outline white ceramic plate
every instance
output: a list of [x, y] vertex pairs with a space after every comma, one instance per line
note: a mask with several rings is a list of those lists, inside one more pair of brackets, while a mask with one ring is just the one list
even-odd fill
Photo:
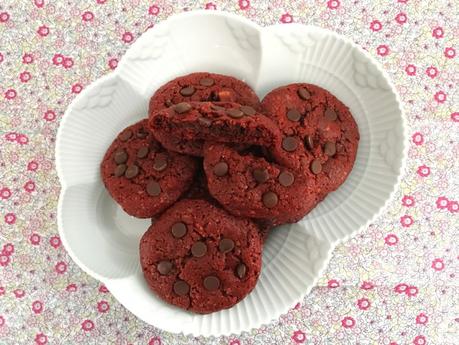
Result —
[[[399, 182], [407, 147], [404, 121], [397, 94], [386, 74], [370, 56], [351, 42], [335, 33], [315, 27], [292, 24], [263, 28], [241, 17], [221, 12], [197, 11], [174, 16], [143, 34], [127, 52], [115, 72], [98, 80], [85, 89], [70, 105], [59, 129], [56, 147], [56, 165], [62, 186], [58, 209], [58, 224], [63, 243], [74, 261], [86, 272], [103, 282], [117, 299], [133, 313], [148, 323], [168, 331], [196, 335], [214, 336], [247, 331], [276, 319], [304, 297], [314, 285], [328, 261], [335, 245], [366, 225], [384, 206]], [[138, 241], [150, 222], [129, 217], [113, 202], [104, 189], [99, 174], [99, 165], [106, 149], [120, 130], [146, 116], [149, 97], [159, 86], [177, 76], [196, 71], [208, 71], [231, 75], [244, 80], [262, 97], [273, 88], [293, 82], [309, 82], [328, 89], [350, 108], [358, 124], [361, 138], [354, 168], [346, 182], [328, 197], [300, 222], [273, 231], [264, 248], [262, 273], [254, 292], [233, 308], [208, 315], [193, 314], [163, 303], [147, 287], [139, 265]]]

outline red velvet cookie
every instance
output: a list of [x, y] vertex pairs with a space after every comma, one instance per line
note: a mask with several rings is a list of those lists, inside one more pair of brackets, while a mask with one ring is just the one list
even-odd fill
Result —
[[239, 216], [269, 220], [275, 225], [297, 222], [302, 218], [316, 205], [317, 191], [315, 180], [305, 175], [300, 171], [295, 171], [274, 163], [270, 163], [261, 157], [257, 157], [249, 153], [244, 155], [225, 145], [207, 143], [204, 148], [204, 168], [207, 177], [209, 192], [224, 208], [234, 215]]
[[256, 145], [275, 150], [280, 144], [280, 132], [275, 123], [265, 116], [255, 111], [252, 107], [231, 103], [191, 102], [193, 103], [182, 103], [159, 111], [150, 115], [149, 125], [156, 138], [168, 149], [187, 154], [198, 156], [202, 156], [202, 150], [205, 142], [221, 142], [242, 145]]
[[140, 244], [140, 259], [145, 279], [152, 290], [165, 301], [181, 308], [200, 313], [209, 313], [231, 307], [241, 300], [255, 287], [261, 268], [261, 250], [262, 246], [257, 226], [248, 219], [234, 217], [204, 200], [182, 200], [164, 212], [142, 237]]
[[165, 84], [157, 90], [150, 100], [149, 108], [151, 113], [166, 107], [183, 102], [199, 102], [203, 101], [224, 102], [234, 102], [254, 107], [256, 109], [260, 109], [260, 101], [254, 91], [244, 82], [233, 77], [224, 75], [204, 72], [199, 72], [179, 77]]
[[290, 167], [307, 171], [310, 177], [317, 181], [318, 185], [322, 192], [320, 198], [327, 193], [336, 189], [343, 183], [353, 167], [356, 155], [359, 139], [358, 127], [349, 110], [350, 109], [329, 92], [315, 85], [304, 84], [292, 84], [278, 88], [272, 91], [263, 99], [262, 104], [265, 114], [277, 123], [282, 133], [282, 140], [281, 149], [290, 157]]
[[152, 217], [161, 212], [174, 203], [190, 186], [197, 166], [194, 158], [167, 151], [156, 141], [146, 127], [148, 119], [146, 119], [124, 129], [117, 137], [108, 149], [101, 164], [101, 174], [104, 185], [112, 197], [128, 214], [141, 218]]

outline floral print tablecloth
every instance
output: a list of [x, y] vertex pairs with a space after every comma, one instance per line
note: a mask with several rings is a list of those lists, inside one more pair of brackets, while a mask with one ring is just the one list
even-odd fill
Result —
[[[0, 9], [0, 344], [225, 344], [234, 345], [257, 344], [459, 344], [459, 89], [459, 5], [457, 1], [381, 0], [264, 1], [244, 0], [225, 1], [57, 0], [1, 0]], [[328, 269], [310, 295], [273, 323], [241, 335], [211, 339], [186, 337], [167, 333], [143, 323], [118, 303], [104, 286], [83, 272], [68, 256], [58, 235], [56, 220], [56, 207], [60, 188], [54, 165], [54, 148], [57, 128], [66, 108], [74, 97], [93, 81], [114, 69], [124, 52], [145, 30], [174, 13], [201, 8], [227, 10], [247, 17], [262, 25], [297, 22], [319, 25], [336, 31], [354, 40], [377, 58], [389, 73], [400, 94], [409, 126], [409, 157], [403, 181], [389, 206], [373, 223], [352, 239], [336, 248]]]

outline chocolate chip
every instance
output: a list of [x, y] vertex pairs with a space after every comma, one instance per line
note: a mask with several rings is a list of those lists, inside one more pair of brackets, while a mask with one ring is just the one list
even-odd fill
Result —
[[307, 135], [305, 139], [305, 145], [309, 150], [313, 150], [314, 146], [314, 141], [312, 136], [311, 135]]
[[114, 156], [114, 160], [116, 164], [121, 164], [125, 163], [128, 159], [128, 154], [123, 150], [119, 150], [115, 152]]
[[173, 266], [172, 262], [168, 260], [162, 260], [164, 261], [160, 261], [157, 265], [157, 268], [158, 272], [162, 275], [167, 275], [172, 270], [172, 266]]
[[324, 114], [326, 118], [327, 119], [331, 121], [335, 121], [337, 118], [337, 114], [333, 109], [329, 108], [328, 107], [325, 111], [325, 114]]
[[228, 238], [224, 238], [220, 241], [219, 246], [219, 251], [223, 253], [227, 253], [233, 250], [235, 245], [233, 240], [232, 240]]
[[132, 136], [132, 131], [130, 130], [126, 130], [122, 132], [119, 136], [119, 140], [123, 141], [124, 142], [125, 142], [131, 138]]
[[162, 171], [166, 169], [168, 165], [167, 157], [164, 155], [157, 155], [154, 160], [153, 165], [153, 169], [157, 171]]
[[212, 103], [210, 107], [214, 110], [217, 111], [226, 111], [226, 107], [225, 109], [224, 107], [213, 104]]
[[335, 155], [336, 151], [336, 147], [335, 143], [331, 142], [326, 142], [324, 146], [324, 153], [330, 157]]
[[227, 109], [226, 112], [230, 117], [238, 119], [244, 116], [244, 113], [239, 109]]
[[252, 173], [252, 174], [254, 178], [258, 183], [262, 183], [266, 182], [269, 178], [269, 174], [267, 170], [265, 169], [254, 169]]
[[311, 163], [310, 168], [312, 173], [317, 175], [318, 174], [322, 171], [322, 165], [319, 159], [314, 159]]
[[253, 107], [249, 106], [241, 106], [240, 109], [245, 115], [250, 116], [254, 115], [256, 114], [256, 110]]
[[199, 81], [200, 85], [207, 87], [214, 85], [215, 82], [214, 79], [207, 77], [205, 78], [203, 78]]
[[296, 109], [289, 109], [287, 113], [287, 118], [291, 121], [296, 122], [300, 120], [301, 118], [301, 113]]
[[198, 120], [198, 122], [202, 125], [206, 127], [208, 127], [212, 124], [212, 120], [207, 118], [201, 117], [199, 117]]
[[304, 100], [308, 100], [311, 96], [309, 92], [306, 88], [299, 88], [297, 92], [299, 97]]
[[148, 132], [142, 127], [137, 131], [136, 135], [137, 137], [142, 139], [148, 136]]
[[125, 172], [127, 168], [128, 167], [124, 164], [120, 164], [122, 165], [119, 165], [115, 168], [114, 173], [116, 177], [120, 177], [120, 176], [124, 175]]
[[147, 147], [141, 147], [137, 152], [137, 157], [142, 159], [143, 158], [147, 157], [147, 156], [149, 152], [149, 148]]
[[180, 90], [180, 94], [183, 96], [190, 96], [194, 94], [196, 90], [195, 89], [193, 86], [187, 86], [189, 87], [185, 87]]
[[276, 206], [278, 202], [278, 197], [274, 192], [270, 191], [263, 194], [262, 199], [264, 206], [268, 208], [272, 208]]
[[150, 181], [149, 181], [146, 187], [147, 194], [151, 196], [156, 196], [160, 195], [161, 191], [161, 188], [158, 182], [153, 180], [152, 180]]
[[171, 100], [167, 99], [169, 100], [166, 100], [164, 104], [165, 104], [166, 107], [169, 107], [173, 105], [174, 104]]
[[213, 171], [216, 176], [220, 177], [225, 176], [228, 172], [228, 165], [227, 163], [222, 161], [222, 162], [217, 163], [214, 167]]
[[188, 294], [190, 287], [185, 281], [181, 280], [177, 280], [174, 284], [173, 286], [173, 290], [177, 295], [182, 296]]
[[186, 235], [187, 231], [187, 225], [181, 222], [177, 222], [171, 227], [171, 231], [172, 235], [176, 238], [181, 238]]
[[279, 175], [278, 180], [281, 185], [285, 187], [291, 186], [293, 183], [295, 179], [293, 174], [291, 172], [285, 171]]
[[285, 151], [291, 152], [296, 150], [298, 145], [298, 141], [297, 138], [293, 137], [285, 137], [282, 142], [282, 146]]
[[193, 244], [191, 248], [191, 252], [194, 257], [201, 257], [205, 255], [207, 251], [207, 247], [205, 243], [200, 241], [198, 241]]
[[125, 176], [127, 179], [131, 179], [137, 176], [139, 172], [139, 167], [136, 165], [132, 165], [128, 167], [125, 172]]
[[180, 114], [188, 112], [192, 107], [189, 103], [183, 102], [182, 102], [175, 105], [174, 110], [175, 112]]
[[243, 279], [245, 277], [247, 270], [247, 268], [245, 264], [244, 263], [240, 263], [236, 268], [236, 275], [241, 279]]
[[213, 291], [218, 289], [220, 286], [220, 281], [218, 277], [214, 276], [206, 276], [208, 277], [204, 278], [203, 283], [204, 287], [209, 291]]

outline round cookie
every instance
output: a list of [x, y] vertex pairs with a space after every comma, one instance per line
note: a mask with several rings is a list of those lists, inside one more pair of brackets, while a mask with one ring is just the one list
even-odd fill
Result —
[[257, 157], [249, 153], [242, 155], [230, 147], [220, 144], [207, 143], [204, 148], [204, 169], [207, 177], [208, 187], [211, 194], [224, 208], [234, 215], [260, 219], [268, 219], [274, 225], [297, 222], [307, 214], [316, 204], [318, 190], [314, 179], [309, 178], [299, 171], [295, 171], [267, 161], [261, 157]]
[[156, 91], [150, 100], [149, 107], [150, 112], [154, 112], [163, 108], [183, 102], [199, 102], [203, 101], [226, 102], [234, 102], [254, 107], [256, 109], [260, 109], [260, 101], [254, 91], [244, 82], [233, 77], [224, 75], [204, 72], [199, 72], [179, 77], [165, 84]]
[[140, 259], [145, 279], [152, 290], [161, 298], [167, 302], [182, 308], [198, 313], [209, 313], [228, 308], [240, 301], [255, 287], [261, 268], [261, 259], [262, 245], [257, 226], [250, 220], [232, 216], [204, 200], [181, 200], [162, 214], [143, 236], [140, 242]]
[[113, 142], [108, 149], [101, 164], [101, 176], [104, 184], [113, 199], [130, 215], [141, 218], [149, 218], [161, 212], [174, 203], [191, 185], [197, 166], [194, 158], [167, 151], [157, 142], [147, 128], [147, 118], [124, 129]]
[[290, 158], [289, 166], [295, 169], [302, 169], [308, 172], [310, 177], [316, 180], [323, 194], [319, 199], [325, 194], [338, 188], [345, 180], [352, 168], [355, 160], [359, 139], [358, 127], [350, 112], [348, 107], [329, 92], [315, 85], [302, 83], [298, 83], [277, 88], [266, 95], [262, 102], [262, 106], [267, 116], [277, 123], [282, 133], [281, 148]]
[[246, 145], [257, 145], [275, 151], [280, 143], [280, 132], [275, 123], [265, 116], [257, 112], [253, 108], [235, 103], [190, 102], [192, 103], [182, 103], [159, 111], [150, 115], [149, 125], [156, 138], [168, 149], [187, 154], [198, 156], [202, 156], [203, 144], [208, 141], [213, 142], [235, 143], [240, 147]]

